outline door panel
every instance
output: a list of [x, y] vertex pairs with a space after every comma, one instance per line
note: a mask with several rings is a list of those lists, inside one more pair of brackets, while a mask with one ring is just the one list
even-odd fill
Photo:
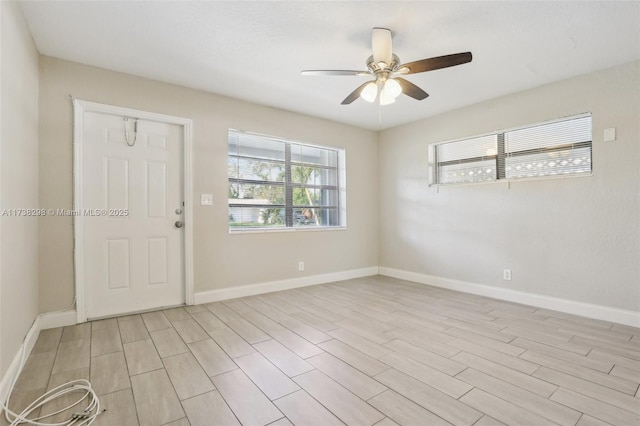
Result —
[[129, 164], [128, 160], [115, 158], [107, 158], [105, 160], [106, 179], [105, 188], [105, 194], [107, 198], [105, 205], [107, 209], [129, 209], [129, 175], [128, 177]]
[[169, 262], [167, 244], [167, 238], [149, 238], [147, 241], [147, 253], [149, 276], [148, 285], [167, 285], [167, 266]]
[[183, 209], [183, 129], [180, 125], [144, 120], [137, 121], [137, 134], [133, 133], [134, 120], [111, 114], [85, 112], [84, 117], [82, 168], [83, 186], [83, 235], [86, 314], [88, 319], [181, 304], [185, 302], [184, 267], [184, 228], [175, 228], [175, 222], [183, 219], [182, 214], [177, 214], [175, 209]]
[[167, 209], [166, 197], [167, 191], [167, 166], [165, 162], [146, 162], [147, 174], [146, 180], [147, 190], [147, 207], [148, 217], [153, 218], [165, 218]]
[[130, 285], [130, 277], [131, 273], [130, 264], [130, 241], [127, 239], [119, 239], [115, 240], [107, 240], [107, 278], [108, 290], [114, 290], [129, 289]]

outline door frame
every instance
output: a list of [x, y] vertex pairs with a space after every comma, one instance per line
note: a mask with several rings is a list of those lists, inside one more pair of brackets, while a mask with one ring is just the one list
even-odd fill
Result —
[[[192, 139], [193, 123], [191, 119], [92, 102], [77, 99], [73, 99], [74, 112], [73, 151], [73, 173], [74, 177], [73, 208], [76, 213], [84, 210], [83, 190], [84, 184], [83, 176], [84, 116], [86, 112], [92, 112], [134, 117], [140, 119], [179, 125], [183, 127], [183, 167], [184, 219], [184, 278], [184, 287], [185, 305], [192, 305], [194, 301], [193, 266], [193, 192]], [[77, 323], [87, 322], [85, 293], [84, 254], [84, 236], [83, 227], [85, 219], [81, 214], [73, 215], [74, 229], [74, 273]]]

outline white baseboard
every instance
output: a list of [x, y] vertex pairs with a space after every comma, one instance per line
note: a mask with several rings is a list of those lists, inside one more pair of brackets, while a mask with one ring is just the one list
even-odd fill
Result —
[[65, 326], [68, 326], [77, 324], [77, 315], [76, 310], [69, 310], [67, 311], [48, 313], [41, 314], [39, 317], [40, 318], [41, 330]]
[[10, 389], [13, 380], [20, 374], [22, 366], [22, 361], [28, 358], [39, 336], [41, 330], [76, 324], [76, 311], [74, 310], [60, 312], [48, 313], [38, 315], [27, 333], [23, 342], [19, 348], [10, 365], [0, 381], [0, 401], [5, 401]]
[[548, 296], [541, 295], [469, 282], [428, 275], [385, 267], [379, 267], [379, 274], [423, 284], [499, 299], [572, 314], [631, 326], [640, 328], [640, 312], [620, 309]]
[[[41, 328], [40, 315], [35, 320], [27, 333], [21, 346], [20, 346], [9, 367], [3, 376], [0, 382], [0, 400], [4, 402], [6, 399], [13, 381], [20, 373], [23, 366], [22, 362], [28, 358], [38, 338]], [[4, 410], [0, 410], [1, 413]]]
[[378, 267], [363, 268], [337, 272], [283, 280], [260, 283], [236, 287], [231, 287], [201, 292], [194, 293], [194, 303], [199, 304], [206, 303], [272, 292], [338, 281], [364, 277], [378, 274]]

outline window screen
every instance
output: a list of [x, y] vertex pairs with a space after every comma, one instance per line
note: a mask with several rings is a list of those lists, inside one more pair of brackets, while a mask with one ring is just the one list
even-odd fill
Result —
[[431, 183], [440, 184], [450, 184], [476, 182], [564, 175], [575, 175], [592, 172], [592, 144], [591, 115], [588, 114], [488, 135], [430, 146], [430, 161], [432, 166]]
[[228, 178], [229, 224], [230, 230], [276, 228], [301, 228], [341, 226], [342, 209], [341, 182], [344, 178], [341, 165], [342, 150], [316, 146], [233, 130], [228, 131]]

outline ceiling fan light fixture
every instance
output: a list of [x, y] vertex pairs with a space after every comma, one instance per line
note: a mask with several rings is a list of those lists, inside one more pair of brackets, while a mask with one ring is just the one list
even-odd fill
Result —
[[392, 96], [392, 95], [384, 86], [380, 92], [380, 96], [379, 101], [381, 106], [389, 105], [390, 104], [395, 103], [396, 97]]
[[387, 79], [384, 85], [384, 89], [383, 89], [386, 95], [391, 97], [396, 98], [402, 93], [402, 89], [399, 83], [394, 79]]
[[378, 88], [375, 82], [372, 81], [366, 85], [362, 91], [360, 96], [366, 101], [369, 102], [374, 102], [377, 96], [378, 92]]

